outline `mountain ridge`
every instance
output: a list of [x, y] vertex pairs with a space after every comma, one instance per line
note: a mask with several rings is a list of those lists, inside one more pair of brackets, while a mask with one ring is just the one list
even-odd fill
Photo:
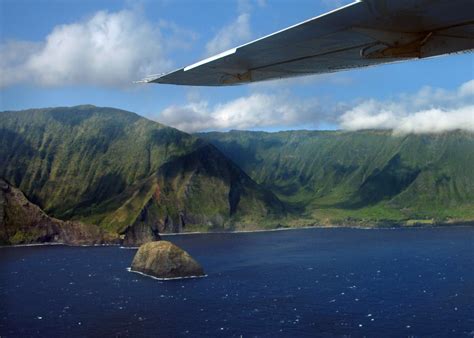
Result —
[[[277, 198], [254, 182], [216, 148], [207, 142], [185, 133], [122, 110], [84, 105], [80, 106], [0, 112], [0, 174], [19, 188], [33, 201], [54, 217], [69, 220], [76, 220], [99, 225], [105, 229], [139, 241], [156, 231], [191, 230], [199, 228], [234, 229], [253, 225], [254, 220], [282, 214], [284, 207]], [[215, 163], [216, 170], [208, 163]], [[155, 194], [159, 189], [161, 198]], [[196, 202], [201, 197], [202, 203]]]
[[318, 226], [400, 226], [474, 223], [474, 134], [461, 131], [428, 135], [393, 135], [390, 131], [372, 130], [354, 132], [342, 131], [312, 131], [308, 130], [271, 132], [241, 131], [199, 133], [191, 135], [120, 109], [83, 105], [77, 106], [0, 112], [0, 175], [24, 192], [27, 198], [53, 217], [97, 226], [111, 236], [120, 236], [125, 245], [138, 245], [167, 232], [256, 230], [283, 227]]
[[394, 135], [391, 131], [371, 130], [353, 132], [345, 131], [292, 131], [270, 132], [234, 131], [227, 132], [212, 132], [195, 134], [212, 143], [235, 162], [256, 181], [275, 193], [283, 201], [292, 204], [308, 217], [308, 221], [314, 220], [319, 223], [395, 224], [418, 223], [442, 223], [474, 219], [474, 157], [474, 134], [464, 131], [457, 131], [438, 134], [404, 135]]

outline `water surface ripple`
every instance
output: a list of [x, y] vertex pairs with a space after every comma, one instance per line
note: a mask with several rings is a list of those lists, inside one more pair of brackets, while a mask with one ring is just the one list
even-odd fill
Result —
[[189, 235], [165, 237], [189, 252], [203, 265], [208, 276], [204, 278], [161, 282], [127, 271], [136, 250], [123, 250], [117, 247], [78, 247], [53, 246], [0, 248], [0, 336], [147, 336], [168, 337], [173, 336], [206, 337], [217, 336], [270, 337], [337, 336], [344, 335], [363, 336], [473, 336], [474, 329], [474, 227], [451, 228], [365, 230], [351, 229], [313, 229], [260, 233]]

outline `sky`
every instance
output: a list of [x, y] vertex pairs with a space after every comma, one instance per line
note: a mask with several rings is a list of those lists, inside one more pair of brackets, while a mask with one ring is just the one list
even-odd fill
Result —
[[202, 0], [198, 1], [184, 0], [0, 0], [0, 111], [86, 104], [119, 108], [135, 112], [143, 116], [188, 132], [239, 129], [272, 131], [294, 129], [337, 129], [356, 130], [372, 128], [391, 129], [399, 133], [431, 133], [457, 129], [474, 131], [474, 54], [462, 54], [287, 80], [272, 81], [241, 86], [212, 88], [132, 83], [146, 76], [173, 70], [349, 3], [343, 0]]

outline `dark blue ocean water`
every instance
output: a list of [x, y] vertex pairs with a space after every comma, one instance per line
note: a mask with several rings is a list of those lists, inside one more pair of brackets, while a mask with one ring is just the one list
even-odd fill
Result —
[[115, 247], [74, 247], [56, 246], [0, 248], [0, 336], [155, 336], [162, 337], [261, 336], [276, 337], [361, 335], [378, 336], [474, 336], [474, 228], [460, 228], [375, 230], [337, 229], [315, 229], [260, 233], [192, 235], [170, 236], [166, 238], [190, 252], [205, 268], [208, 278], [162, 282], [126, 271], [136, 251]]

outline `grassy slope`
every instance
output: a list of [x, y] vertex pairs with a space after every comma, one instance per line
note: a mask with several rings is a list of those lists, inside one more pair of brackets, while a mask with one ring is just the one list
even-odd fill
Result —
[[474, 134], [465, 132], [455, 132], [433, 135], [405, 135], [395, 136], [387, 131], [336, 132], [328, 131], [294, 131], [273, 133], [232, 131], [228, 133], [206, 133], [198, 135], [210, 141], [232, 159], [255, 180], [275, 192], [279, 198], [291, 204], [296, 216], [292, 223], [299, 224], [315, 222], [328, 224], [353, 222], [358, 224], [387, 223], [393, 222], [410, 224], [417, 223], [442, 222], [457, 220], [474, 220]]
[[91, 225], [70, 221], [66, 222], [52, 218], [45, 214], [40, 208], [29, 201], [20, 190], [13, 187], [0, 178], [0, 245], [9, 245], [43, 243], [65, 243], [74, 245], [93, 244], [117, 243], [117, 236], [111, 236], [95, 225]]
[[[121, 231], [136, 222], [160, 223], [163, 228], [167, 224], [184, 222], [189, 226], [201, 227], [218, 226], [236, 226], [235, 222], [249, 223], [280, 210], [280, 203], [273, 194], [266, 192], [212, 146], [190, 135], [122, 110], [89, 106], [43, 109], [0, 113], [0, 175], [22, 190], [33, 201], [53, 216], [64, 219], [76, 219], [100, 225], [112, 231]], [[184, 158], [188, 158], [188, 169], [182, 166], [166, 177], [165, 164], [182, 162]], [[204, 166], [210, 154], [220, 165], [221, 172], [213, 172]], [[230, 193], [234, 186], [242, 187], [237, 193], [238, 201], [232, 206]]]

